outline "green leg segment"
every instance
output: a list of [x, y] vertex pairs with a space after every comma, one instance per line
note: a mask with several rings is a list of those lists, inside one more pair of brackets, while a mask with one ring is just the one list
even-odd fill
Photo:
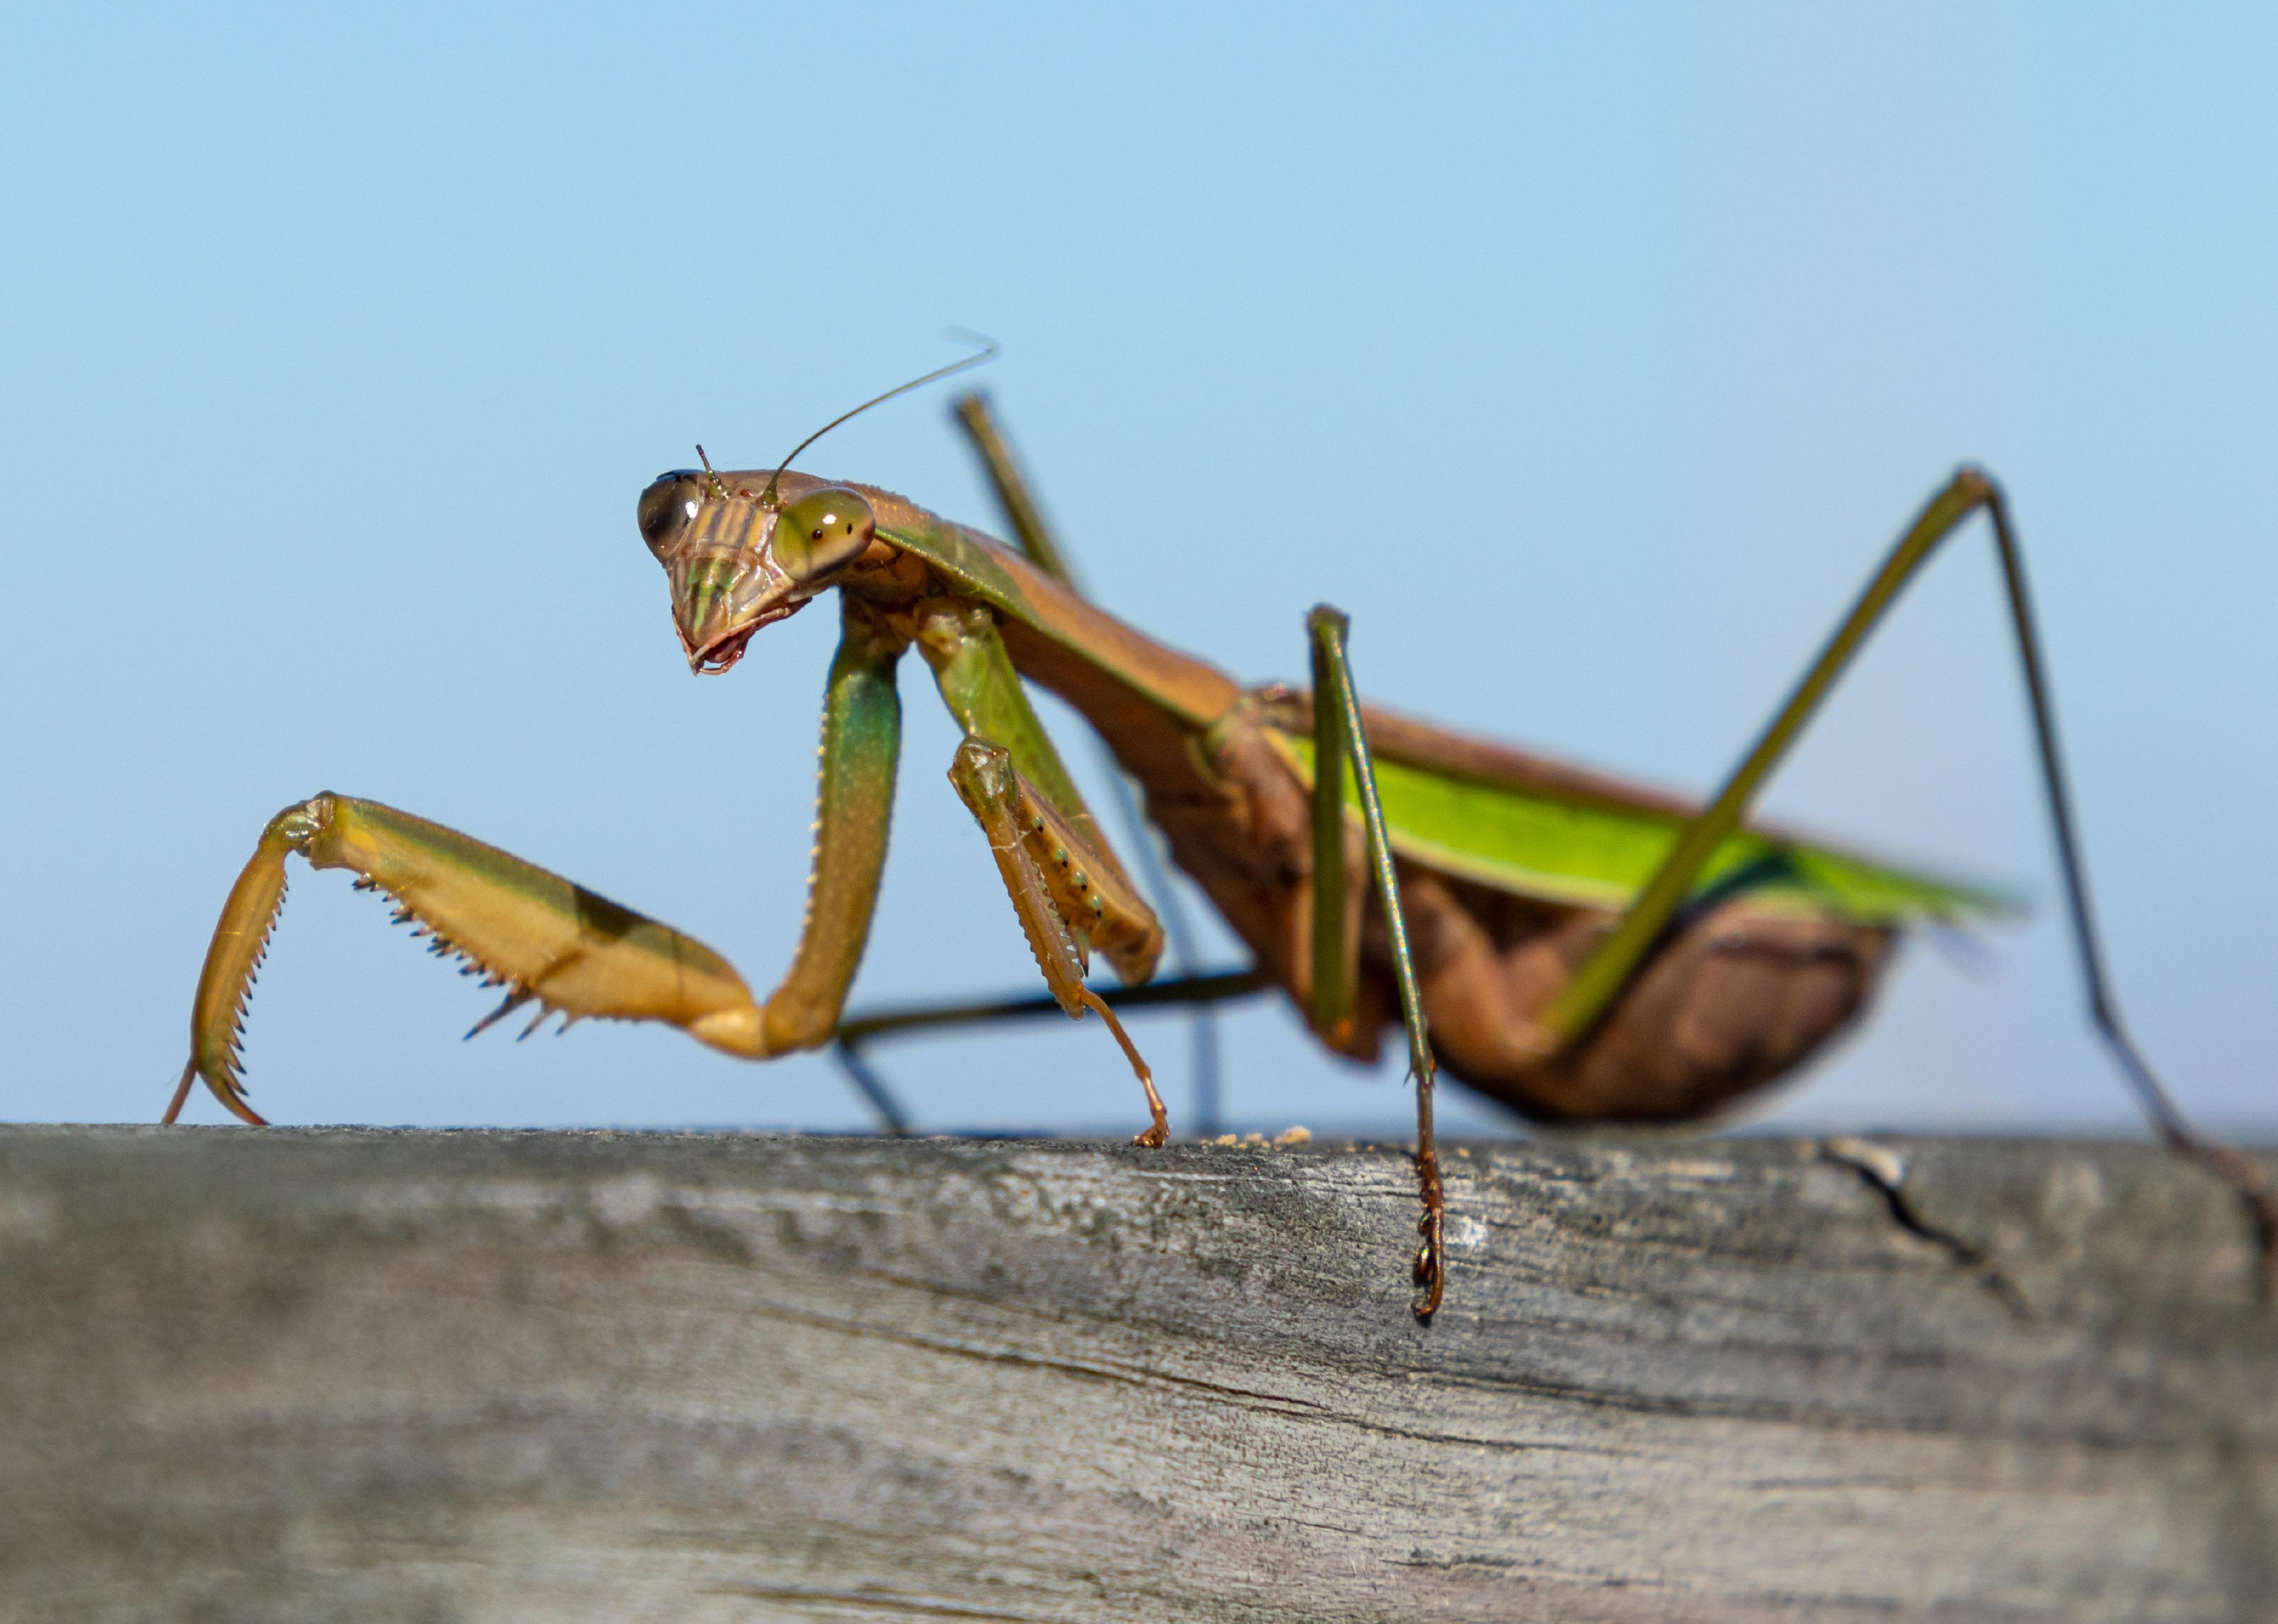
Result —
[[933, 671], [943, 700], [967, 735], [1000, 745], [1010, 752], [1015, 770], [1074, 827], [1087, 844], [1098, 849], [1118, 880], [1129, 884], [1031, 705], [989, 610], [978, 603], [945, 601], [921, 624], [917, 646]]
[[977, 389], [960, 397], [955, 404], [956, 414], [980, 456], [1021, 548], [1036, 565], [1078, 595], [1085, 595], [1071, 565], [1052, 536], [991, 414], [987, 396]]
[[[1397, 878], [1346, 648], [1349, 617], [1324, 604], [1311, 611], [1307, 624], [1312, 647], [1315, 730], [1314, 877], [1315, 1010], [1320, 1009], [1320, 987], [1326, 968], [1343, 964], [1343, 781], [1348, 762], [1357, 781], [1365, 822], [1372, 882], [1387, 924], [1417, 1091], [1418, 1177], [1425, 1212], [1414, 1273], [1426, 1295], [1415, 1307], [1418, 1318], [1427, 1319], [1440, 1307], [1445, 1287], [1444, 1194], [1437, 1161], [1433, 1122], [1434, 1065], [1398, 892]], [[1336, 956], [1320, 956], [1325, 940]], [[1334, 885], [1325, 884], [1330, 869], [1337, 875]]]
[[865, 946], [883, 871], [899, 751], [900, 710], [895, 672], [904, 645], [853, 598], [842, 593], [842, 638], [826, 687], [815, 841], [806, 922], [792, 965], [764, 1006], [763, 1030], [772, 1052], [817, 1046], [829, 1040]]
[[1349, 1037], [1357, 1001], [1357, 923], [1348, 896], [1345, 793], [1355, 747], [1342, 705], [1336, 701], [1334, 665], [1347, 624], [1344, 617], [1323, 606], [1310, 617], [1315, 761], [1312, 796], [1312, 835], [1310, 1023], [1325, 1040], [1342, 1047]]
[[1667, 857], [1597, 952], [1586, 961], [1544, 1019], [1554, 1041], [1568, 1044], [1584, 1036], [1623, 993], [1678, 910], [1691, 899], [1702, 866], [1739, 824], [1754, 796], [1901, 590], [1949, 535], [1981, 508], [1990, 518], [2007, 590], [2080, 968], [2092, 1020], [2164, 1143], [2205, 1166], [2233, 1186], [2248, 1203], [2257, 1229], [2267, 1282], [2278, 1284], [2278, 1193], [2258, 1162], [2192, 1130], [2126, 1031], [2106, 977], [2079, 848], [2048, 685], [2018, 547], [2005, 500], [1997, 485], [1980, 471], [1964, 467], [1930, 502], [1904, 534], [1770, 724], [1709, 804], [1683, 829]]

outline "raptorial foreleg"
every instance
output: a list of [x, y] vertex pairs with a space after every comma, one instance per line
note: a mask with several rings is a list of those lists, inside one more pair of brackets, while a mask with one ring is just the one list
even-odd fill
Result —
[[223, 1106], [248, 1124], [264, 1121], [246, 1102], [239, 1043], [247, 999], [286, 894], [286, 857], [298, 852], [312, 867], [348, 869], [360, 888], [382, 891], [438, 954], [464, 959], [463, 973], [506, 989], [505, 1000], [480, 1027], [522, 1006], [537, 1005], [537, 1018], [652, 1020], [675, 1025], [710, 1046], [750, 1059], [774, 1053], [761, 1030], [761, 1012], [731, 964], [693, 938], [508, 853], [440, 825], [373, 801], [325, 793], [285, 809], [271, 821], [230, 893], [207, 954], [193, 1005], [190, 1058], [164, 1120], [174, 1122], [195, 1080], [202, 1077]]
[[949, 777], [988, 837], [991, 852], [1040, 969], [1054, 999], [1072, 1018], [1091, 1009], [1105, 1020], [1143, 1088], [1152, 1121], [1133, 1142], [1158, 1147], [1168, 1138], [1167, 1114], [1146, 1064], [1112, 1008], [1084, 984], [1093, 945], [1119, 964], [1152, 964], [1162, 934], [1153, 915], [1089, 840], [1019, 774], [1006, 748], [969, 737], [959, 746]]

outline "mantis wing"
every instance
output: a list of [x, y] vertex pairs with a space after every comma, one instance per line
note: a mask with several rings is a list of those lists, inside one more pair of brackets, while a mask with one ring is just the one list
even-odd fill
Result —
[[[1547, 901], [1618, 909], [1647, 884], [1674, 842], [1690, 808], [1641, 790], [1623, 795], [1610, 783], [1596, 786], [1489, 778], [1392, 754], [1380, 744], [1375, 753], [1378, 785], [1393, 846], [1403, 857], [1464, 879]], [[2015, 912], [2019, 900], [1984, 885], [1916, 872], [1772, 830], [1749, 827], [1725, 839], [1702, 872], [1700, 889], [1709, 893], [1745, 886], [1754, 897], [1773, 900], [1785, 893], [1863, 923], [1958, 923]], [[1304, 734], [1276, 729], [1267, 736], [1310, 785], [1312, 778], [1312, 740]], [[1348, 784], [1347, 804], [1357, 808], [1357, 794]]]

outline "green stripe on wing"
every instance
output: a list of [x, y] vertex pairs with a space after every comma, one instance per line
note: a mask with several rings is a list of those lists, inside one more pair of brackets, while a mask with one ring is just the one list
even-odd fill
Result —
[[[1642, 888], [1672, 843], [1681, 823], [1668, 813], [1465, 778], [1379, 755], [1375, 762], [1379, 790], [1394, 846], [1403, 857], [1513, 893], [1563, 903], [1618, 908]], [[1754, 896], [1834, 908], [1853, 919], [1876, 923], [1929, 919], [1954, 923], [2021, 911], [2020, 899], [1987, 886], [1909, 871], [1843, 852], [1744, 829], [1728, 839], [1704, 870], [1701, 891], [1745, 887]], [[1311, 785], [1313, 749], [1311, 738], [1269, 729], [1268, 735]], [[1347, 801], [1357, 807], [1356, 792], [1348, 781]]]

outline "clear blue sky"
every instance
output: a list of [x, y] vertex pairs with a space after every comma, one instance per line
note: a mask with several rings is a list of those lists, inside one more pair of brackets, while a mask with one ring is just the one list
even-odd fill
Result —
[[[725, 461], [765, 462], [844, 406], [953, 355], [952, 322], [1005, 341], [988, 383], [1098, 594], [1137, 624], [1251, 681], [1301, 672], [1305, 608], [1346, 604], [1365, 686], [1395, 705], [1693, 790], [1729, 765], [1900, 525], [1960, 459], [1982, 460], [2010, 486], [2042, 603], [2094, 875], [2126, 1007], [2180, 1093], [2217, 1127], [2278, 1138], [2270, 921], [2278, 915], [2278, 494], [2267, 475], [2278, 399], [2278, 27], [2263, 9], [1895, 7], [1160, 9], [950, 7], [308, 11], [18, 8], [5, 24], [0, 119], [0, 481], [13, 517], [0, 594], [1, 1118], [149, 1119], [178, 1072], [197, 962], [227, 885], [272, 811], [321, 787], [379, 798], [467, 829], [693, 931], [770, 986], [799, 923], [827, 614], [769, 630], [728, 680], [691, 679], [631, 512], [640, 486], [702, 440]], [[300, 870], [249, 1026], [254, 1099], [282, 1122], [858, 1125], [864, 1118], [822, 1060], [744, 1067], [658, 1028], [458, 1042], [484, 1004], [333, 876]], [[1904, 606], [1769, 799], [1784, 818], [2055, 897], [2021, 704], [1985, 542], [1974, 532]], [[2130, 1106], [2083, 1030], [2067, 946], [2048, 908], [1963, 954], [1918, 943], [1865, 1033], [1758, 1119], [1777, 1124], [2129, 1130]], [[1034, 972], [975, 833], [943, 778], [954, 735], [916, 672], [894, 850], [859, 1003], [1028, 988]], [[927, 1122], [1131, 1129], [1137, 1106], [1105, 1036], [1089, 1026], [905, 1048], [888, 1061]], [[1286, 1010], [1262, 1004], [1230, 1023], [1231, 1107], [1243, 1126], [1401, 1124], [1400, 1088], [1315, 1054]], [[804, 464], [994, 521], [936, 391], [841, 430]], [[1426, 554], [1395, 521], [1416, 490], [1476, 517]], [[1184, 1038], [1155, 1021], [1138, 1029], [1183, 1109]]]

